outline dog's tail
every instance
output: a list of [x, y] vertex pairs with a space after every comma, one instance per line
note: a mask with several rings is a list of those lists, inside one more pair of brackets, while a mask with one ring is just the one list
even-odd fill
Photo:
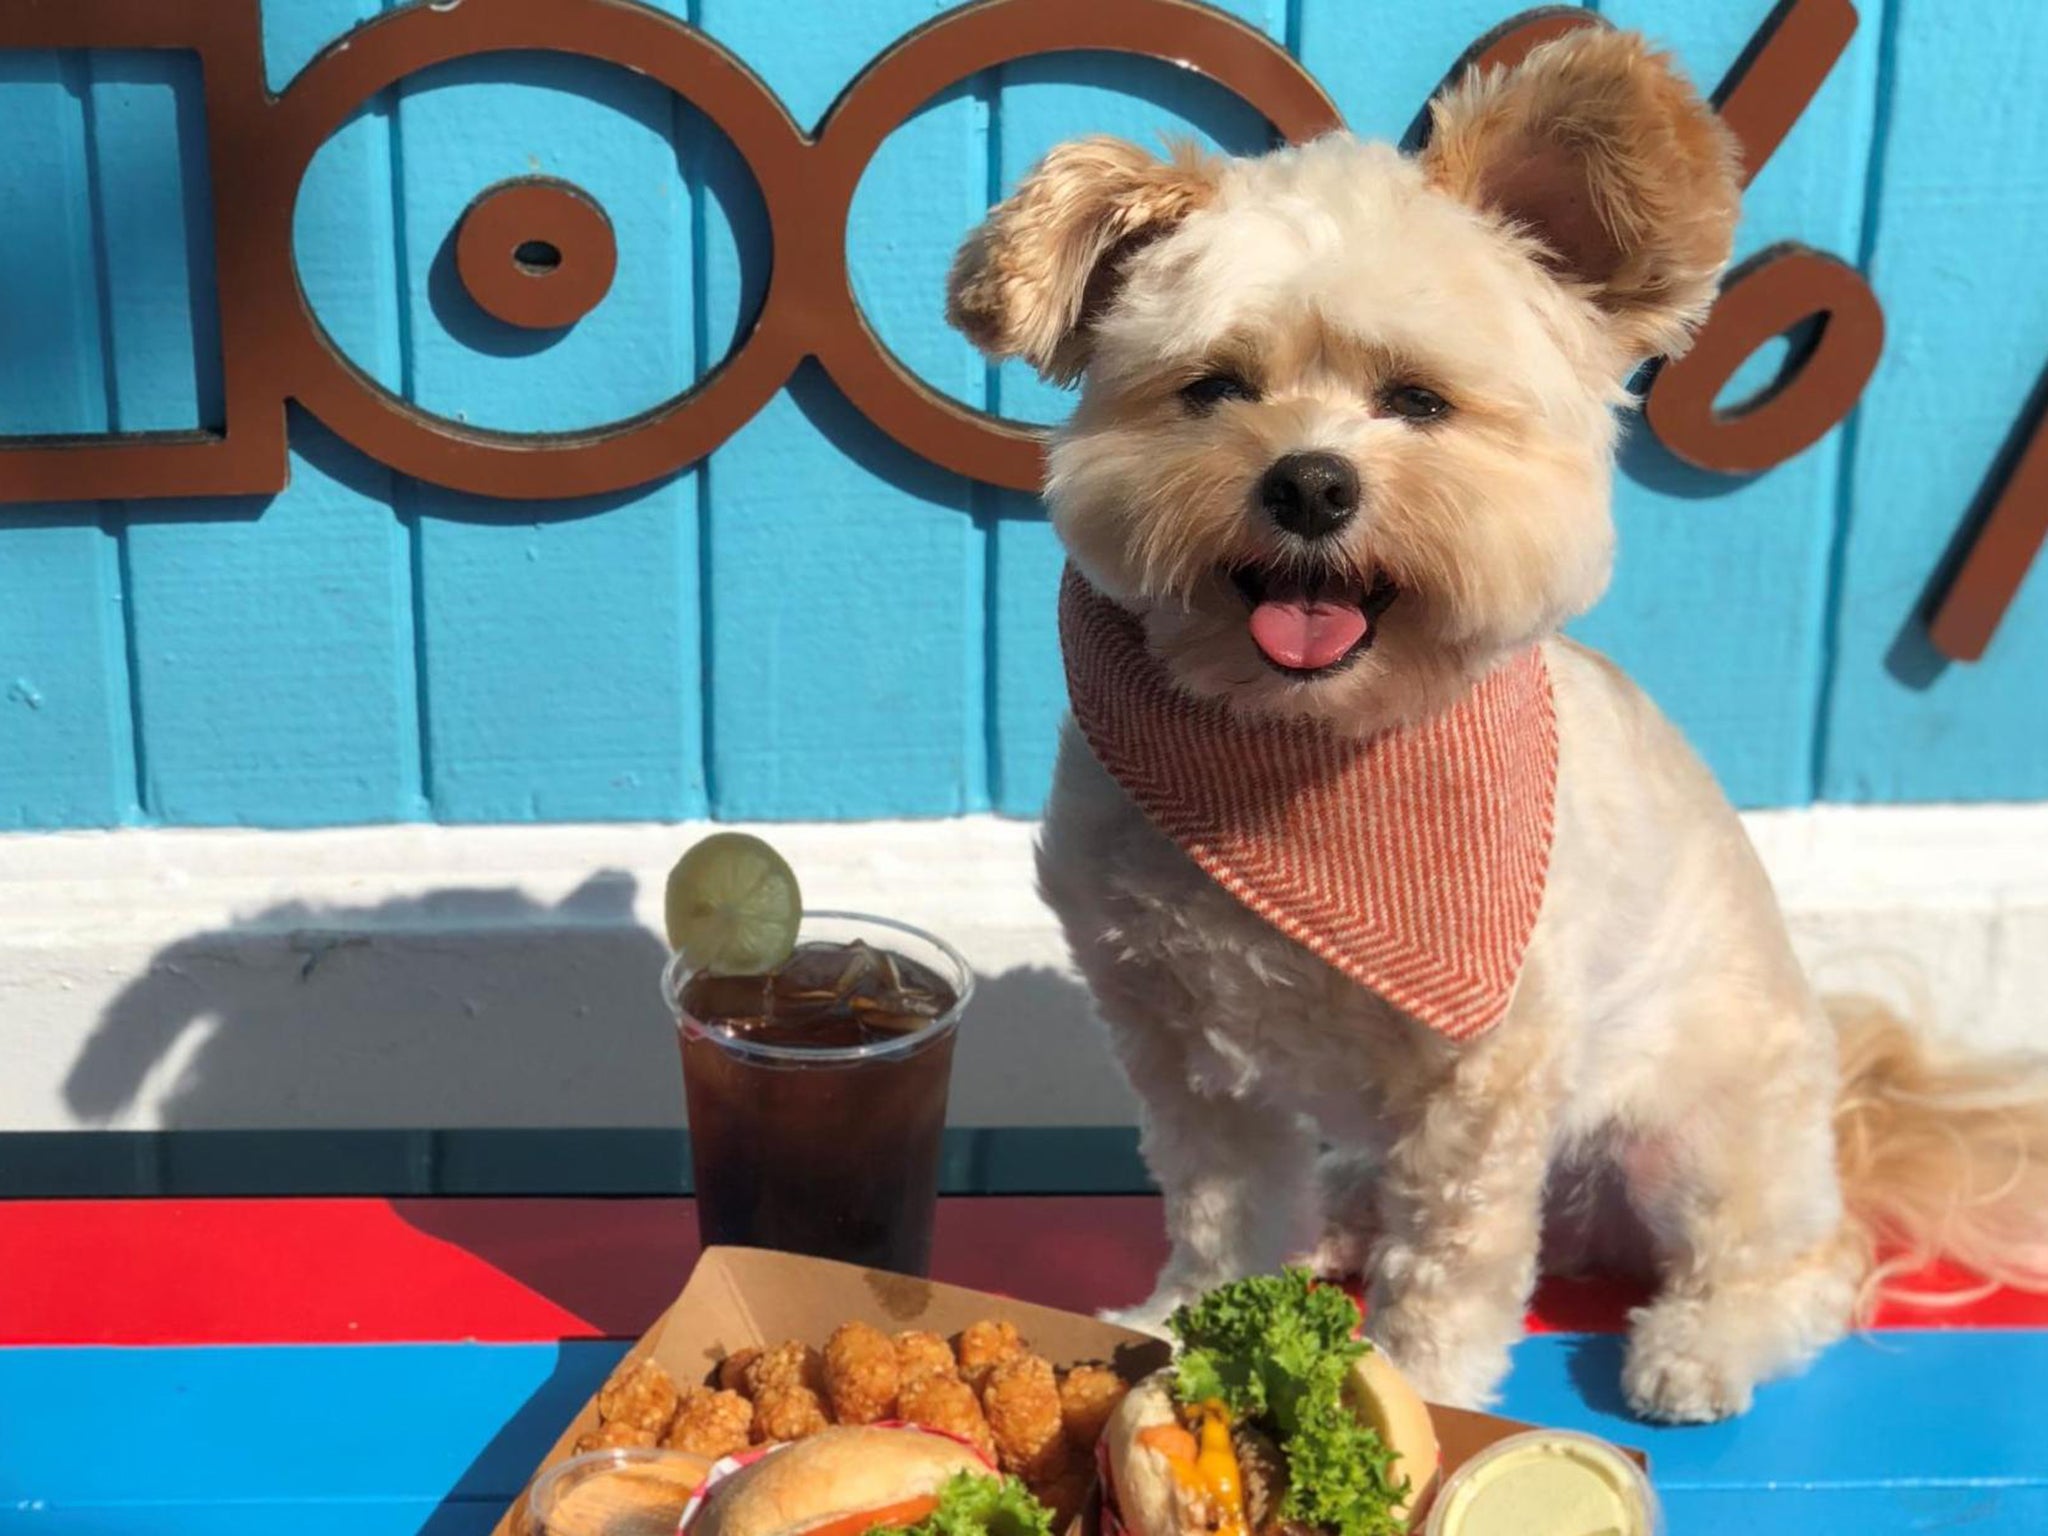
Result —
[[[2048, 1291], [2048, 1059], [2019, 1056], [1960, 1057], [1930, 1048], [1909, 1023], [1881, 1002], [1861, 996], [1827, 1000], [1838, 1034], [1842, 1084], [1834, 1121], [1848, 1219], [1868, 1258], [1858, 1309], [1865, 1321], [1886, 1295], [1925, 1305], [1963, 1305], [2001, 1286]], [[1900, 1283], [1940, 1258], [1949, 1260], [1983, 1278], [1982, 1288], [1926, 1293]]]

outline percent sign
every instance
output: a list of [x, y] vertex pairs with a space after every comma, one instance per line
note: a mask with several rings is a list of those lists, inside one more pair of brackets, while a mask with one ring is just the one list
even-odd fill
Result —
[[[1658, 368], [1645, 396], [1645, 417], [1661, 443], [1680, 459], [1699, 468], [1734, 474], [1759, 473], [1805, 450], [1848, 417], [1874, 371], [1884, 346], [1884, 319], [1875, 294], [1853, 266], [1794, 242], [1772, 245], [1732, 270], [1690, 353]], [[1985, 498], [1990, 506], [1933, 578], [1927, 630], [1935, 648], [1952, 661], [1980, 659], [2048, 533], [2048, 388], [2003, 481]], [[1714, 97], [1715, 106], [1742, 149], [1742, 182], [1752, 181], [1806, 110], [1858, 27], [1850, 0], [1784, 0], [1760, 28]], [[1557, 6], [1523, 13], [1480, 40], [1453, 71], [1513, 64], [1542, 42], [1600, 21], [1579, 8]], [[1741, 364], [1764, 342], [1824, 316], [1767, 390], [1734, 410], [1718, 410], [1714, 402]]]

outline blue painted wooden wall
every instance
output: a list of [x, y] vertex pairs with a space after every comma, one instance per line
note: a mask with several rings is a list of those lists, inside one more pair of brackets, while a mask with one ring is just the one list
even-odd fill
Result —
[[[1062, 692], [1050, 619], [1058, 554], [1034, 505], [911, 459], [808, 371], [703, 466], [641, 493], [563, 504], [496, 504], [399, 478], [296, 416], [290, 490], [269, 499], [0, 508], [0, 827], [676, 817], [850, 818], [1038, 809]], [[1661, 698], [1745, 804], [2048, 797], [2048, 571], [2036, 571], [1981, 664], [1939, 668], [1911, 625], [1918, 596], [2048, 362], [2048, 6], [2033, 0], [1864, 0], [1863, 27], [1821, 95], [1751, 191], [1743, 247], [1799, 238], [1863, 266], [1891, 322], [1886, 359], [1851, 423], [1796, 460], [1744, 484], [1687, 474], [1647, 444], [1629, 451], [1619, 498], [1624, 548], [1614, 592], [1582, 628]], [[296, 214], [302, 281], [323, 322], [360, 366], [430, 409], [509, 429], [588, 425], [627, 415], [679, 390], [725, 352], [766, 276], [761, 217], [742, 165], [686, 104], [639, 76], [562, 59], [508, 54], [428, 71], [387, 94], [322, 149]], [[196, 63], [179, 56], [0, 54], [0, 432], [103, 430], [216, 423], [221, 411]], [[945, 94], [898, 132], [870, 169], [855, 210], [851, 259], [865, 306], [899, 356], [962, 399], [1046, 420], [1063, 399], [1019, 372], [986, 370], [940, 321], [941, 276], [960, 233], [1049, 144], [1080, 131], [1185, 131], [1246, 150], [1266, 136], [1249, 110], [1168, 66], [1072, 56], [1014, 65]], [[451, 277], [450, 237], [461, 208], [489, 182], [538, 169], [587, 186], [617, 225], [620, 275], [602, 306], [550, 345], [484, 318]], [[1236, 11], [1298, 52], [1359, 131], [1396, 137], [1466, 42], [1518, 7], [1510, 0], [1234, 0]], [[742, 54], [803, 121], [815, 121], [863, 62], [943, 5], [922, 0], [673, 0], [674, 8]], [[1769, 11], [1772, 0], [1603, 0], [1607, 17], [1657, 34], [1711, 85]], [[265, 38], [275, 87], [378, 0], [268, 0]]]

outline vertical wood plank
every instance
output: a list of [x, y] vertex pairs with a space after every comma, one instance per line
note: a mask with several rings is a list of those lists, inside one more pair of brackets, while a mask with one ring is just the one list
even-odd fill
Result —
[[[849, 223], [848, 256], [857, 295], [882, 339], [913, 371], [964, 402], [981, 405], [986, 370], [979, 357], [943, 320], [945, 282], [958, 236], [982, 214], [992, 143], [993, 108], [982, 76], [947, 90], [881, 146], [858, 188]], [[931, 599], [924, 610], [935, 619], [928, 667], [942, 662], [936, 648], [950, 635], [957, 650], [951, 671], [935, 670], [934, 728], [956, 732], [952, 759], [935, 753], [923, 768], [932, 809], [983, 810], [990, 802], [988, 645], [993, 494], [989, 488], [937, 474], [921, 481], [944, 507], [963, 506], [965, 528], [940, 511], [928, 526], [923, 558], [931, 572]], [[851, 414], [838, 430], [875, 438], [891, 459], [907, 457]], [[824, 380], [806, 382], [827, 408], [842, 403]]]
[[[1800, 805], [1811, 797], [1816, 714], [1823, 681], [1824, 619], [1843, 450], [1841, 429], [1790, 462], [1747, 481], [1700, 475], [1669, 458], [1639, 422], [1631, 424], [1615, 495], [1621, 550], [1612, 591], [1575, 632], [1622, 664], [1689, 736], [1738, 805]], [[1863, 24], [1808, 110], [1745, 194], [1736, 259], [1779, 241], [1801, 241], [1851, 261], [1856, 259], [1875, 114], [1881, 26], [1876, 6], [1866, 6]], [[1679, 7], [1657, 0], [1605, 0], [1601, 12], [1618, 25], [1640, 28], [1672, 52], [1704, 91], [1713, 89], [1772, 10], [1774, 0]]]
[[91, 120], [100, 181], [100, 246], [116, 414], [123, 432], [221, 426], [223, 417], [209, 170], [206, 158], [201, 75], [196, 55], [152, 51], [89, 55]]
[[[498, 55], [446, 65], [404, 83], [397, 115], [406, 390], [425, 409], [472, 423], [517, 431], [580, 428], [625, 419], [680, 392], [695, 378], [690, 193], [677, 160], [674, 97], [659, 83], [605, 65], [551, 56]], [[404, 485], [401, 506], [417, 523], [426, 758], [434, 814], [455, 821], [669, 818], [702, 814], [695, 475], [685, 474], [628, 494], [537, 504], [496, 503], [422, 484]], [[466, 206], [494, 182], [531, 173], [558, 176], [584, 189], [607, 210], [618, 245], [618, 271], [608, 296], [590, 313], [562, 332], [526, 331], [489, 318], [469, 298], [454, 270], [453, 241]]]
[[0, 213], [11, 233], [6, 298], [0, 308], [0, 429], [12, 434], [101, 432], [108, 426], [108, 388], [103, 360], [87, 106], [86, 56], [82, 53], [0, 50], [0, 140], [8, 149], [0, 159]]
[[[1156, 148], [1168, 137], [1184, 136], [1233, 153], [1256, 152], [1271, 143], [1270, 129], [1256, 112], [1206, 81], [1162, 63], [1094, 55], [1066, 55], [1015, 63], [1001, 70], [991, 198], [1004, 195], [1057, 142], [1085, 134], [1110, 133]], [[1036, 496], [984, 490], [991, 516], [989, 623], [991, 799], [1004, 814], [1035, 817], [1045, 805], [1058, 722], [1067, 702], [1055, 623], [1056, 591], [1063, 555]], [[1022, 364], [1010, 363], [989, 377], [988, 408], [1009, 416], [1043, 422], [1058, 421], [1072, 409], [1073, 394], [1041, 382]], [[1286, 36], [1286, 9], [1280, 0], [1246, 0], [1226, 7], [1277, 39]]]
[[[170, 822], [291, 826], [395, 819], [420, 812], [405, 540], [391, 508], [390, 476], [294, 412], [290, 486], [277, 497], [136, 503], [129, 509], [130, 576], [148, 810]], [[386, 370], [397, 341], [390, 305], [360, 310], [350, 303], [375, 291], [360, 273], [389, 271], [389, 152], [386, 120], [372, 107], [321, 151], [325, 166], [307, 182], [296, 217], [296, 252], [312, 272], [359, 274], [324, 297], [322, 314], [338, 341], [373, 374]], [[116, 357], [177, 358], [181, 345], [200, 355], [186, 274], [138, 262], [123, 276], [124, 297], [114, 311]], [[374, 0], [299, 0], [267, 8], [266, 45], [273, 74], [375, 9]], [[185, 177], [174, 209], [175, 241], [192, 251], [195, 225], [211, 217], [199, 178]], [[176, 115], [181, 163], [200, 159], [196, 96], [180, 89]], [[122, 407], [146, 414], [162, 408], [151, 392], [165, 368], [123, 385]]]
[[28, 506], [0, 512], [0, 830], [111, 826], [137, 817], [116, 532], [92, 508]]
[[[813, 365], [710, 459], [706, 581], [712, 807], [719, 816], [781, 818], [951, 814], [985, 801], [982, 654], [984, 544], [969, 483], [917, 460], [870, 427]], [[986, 182], [984, 127], [970, 90], [953, 90], [894, 134], [867, 172], [855, 209], [849, 249], [863, 300], [901, 357], [940, 386], [972, 399], [980, 368], [943, 328], [940, 273]], [[704, 0], [702, 25], [764, 76], [798, 119], [811, 125], [864, 64], [909, 28], [947, 7], [939, 0], [894, 0], [855, 7], [818, 0], [764, 7], [749, 0]], [[759, 243], [713, 205], [706, 271], [706, 312], [720, 330], [758, 277], [734, 266], [731, 253]]]
[[[117, 533], [96, 505], [0, 508], [0, 829], [110, 825], [135, 815], [135, 790]], [[103, 432], [108, 422], [89, 166], [84, 56], [15, 51], [0, 55], [0, 226], [11, 232], [7, 289], [0, 301], [0, 433]]]
[[[123, 432], [221, 426], [224, 421], [211, 213], [210, 173], [206, 162], [202, 79], [196, 56], [163, 52], [87, 54], [88, 118], [97, 192], [94, 204], [110, 428]], [[105, 512], [121, 587], [134, 592], [135, 544], [130, 510], [110, 505]], [[140, 757], [132, 752], [138, 812], [156, 809], [147, 797], [150, 770], [146, 740]], [[139, 683], [130, 680], [130, 740], [148, 725]], [[126, 672], [134, 638], [123, 615], [121, 664]]]
[[1823, 798], [1839, 800], [2023, 800], [2048, 796], [2048, 567], [2038, 560], [1981, 661], [1947, 666], [1929, 648], [1918, 616], [1923, 594], [1999, 454], [2048, 377], [2048, 197], [2041, 188], [2040, 157], [2048, 141], [2048, 8], [2032, 5], [1947, 6], [1925, 0], [1895, 0], [1887, 112], [1878, 159], [1867, 263], [1891, 327], [1886, 353], [1862, 403], [1847, 484], [1849, 519], [1841, 553], [1832, 686], [1820, 780]]

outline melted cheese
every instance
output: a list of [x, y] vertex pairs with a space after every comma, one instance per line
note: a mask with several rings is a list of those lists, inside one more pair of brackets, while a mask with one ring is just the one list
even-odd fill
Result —
[[1229, 1414], [1220, 1401], [1209, 1401], [1197, 1408], [1193, 1435], [1176, 1425], [1145, 1431], [1140, 1440], [1164, 1456], [1177, 1483], [1188, 1492], [1198, 1495], [1214, 1513], [1214, 1536], [1248, 1536], [1241, 1471], [1231, 1439]]

